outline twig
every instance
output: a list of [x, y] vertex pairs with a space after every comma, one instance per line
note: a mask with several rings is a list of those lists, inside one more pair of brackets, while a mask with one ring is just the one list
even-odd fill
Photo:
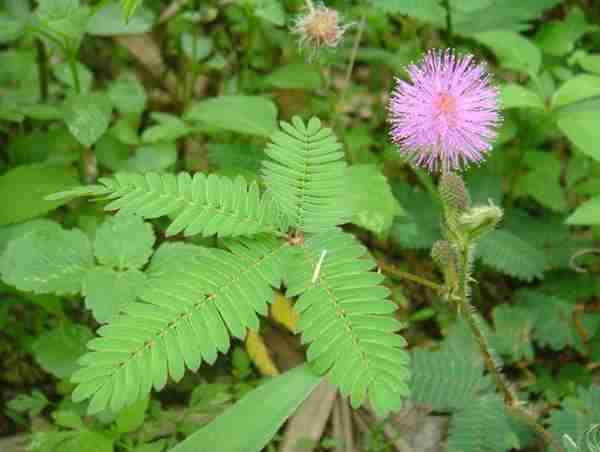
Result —
[[401, 279], [405, 279], [422, 285], [430, 288], [441, 294], [446, 293], [446, 288], [443, 286], [411, 273], [405, 272], [390, 265], [382, 261], [378, 261], [378, 265], [384, 272]]

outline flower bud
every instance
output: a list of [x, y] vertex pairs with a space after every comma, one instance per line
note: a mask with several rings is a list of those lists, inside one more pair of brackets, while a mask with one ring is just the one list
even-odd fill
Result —
[[490, 201], [490, 205], [476, 206], [471, 208], [458, 217], [458, 221], [459, 227], [468, 235], [470, 239], [477, 239], [494, 229], [502, 219], [503, 215], [502, 209], [496, 206]]
[[451, 172], [445, 172], [441, 177], [439, 185], [439, 192], [445, 208], [450, 211], [460, 214], [469, 209], [471, 202], [470, 197], [464, 182], [460, 176]]

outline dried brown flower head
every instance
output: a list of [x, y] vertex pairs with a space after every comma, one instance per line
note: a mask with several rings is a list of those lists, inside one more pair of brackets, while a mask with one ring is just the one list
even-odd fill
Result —
[[336, 48], [349, 25], [343, 25], [339, 12], [323, 5], [318, 5], [314, 7], [310, 7], [308, 12], [302, 15], [297, 18], [292, 31], [300, 36], [299, 41], [300, 47], [310, 47], [312, 50], [311, 57], [313, 57], [319, 49], [325, 46], [331, 48]]

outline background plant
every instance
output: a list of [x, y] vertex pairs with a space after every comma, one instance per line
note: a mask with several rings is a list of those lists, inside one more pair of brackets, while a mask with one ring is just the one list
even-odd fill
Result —
[[[187, 284], [183, 276], [166, 273], [182, 260], [197, 261], [199, 249], [223, 257], [258, 233], [216, 239], [216, 224], [188, 224], [160, 204], [142, 215], [164, 214], [143, 222], [130, 211], [108, 216], [103, 207], [119, 200], [97, 203], [70, 197], [46, 201], [45, 196], [89, 183], [102, 195], [126, 173], [153, 173], [170, 185], [181, 172], [212, 174], [204, 180], [220, 194], [224, 186], [252, 193], [265, 214], [260, 224], [275, 242], [299, 250], [293, 230], [306, 230], [305, 239], [324, 225], [281, 215], [267, 186], [294, 198], [287, 184], [264, 175], [265, 146], [281, 119], [317, 116], [337, 135], [345, 153], [347, 187], [337, 192], [335, 206], [346, 213], [323, 210], [315, 218], [343, 217], [345, 240], [364, 244], [373, 260], [369, 278], [388, 289], [410, 351], [411, 394], [399, 417], [376, 418], [368, 407], [353, 411], [340, 399], [320, 404], [323, 420], [313, 415], [311, 431], [297, 426], [303, 407], [267, 447], [284, 450], [295, 435], [311, 437], [313, 447], [351, 447], [378, 450], [426, 445], [451, 450], [537, 450], [536, 437], [510, 410], [505, 410], [469, 332], [435, 286], [426, 288], [406, 280], [406, 270], [434, 282], [445, 278], [428, 257], [435, 242], [443, 239], [440, 221], [444, 216], [435, 178], [411, 167], [388, 142], [385, 107], [395, 74], [404, 77], [404, 66], [428, 49], [453, 46], [489, 61], [501, 88], [504, 124], [489, 160], [463, 174], [474, 206], [492, 201], [505, 212], [501, 226], [478, 240], [470, 298], [491, 347], [503, 361], [503, 375], [525, 406], [559, 442], [566, 433], [578, 448], [588, 427], [598, 422], [595, 384], [598, 337], [597, 231], [598, 219], [597, 86], [598, 13], [590, 2], [548, 0], [459, 2], [376, 0], [365, 2], [327, 2], [349, 26], [336, 49], [321, 49], [310, 63], [290, 31], [295, 17], [306, 12], [302, 1], [171, 2], [46, 0], [32, 2], [0, 1], [0, 202], [0, 247], [3, 285], [0, 289], [2, 435], [34, 431], [37, 450], [83, 450], [91, 442], [106, 450], [163, 450], [173, 446], [260, 384], [259, 375], [274, 375], [297, 364], [287, 329], [306, 329], [290, 308], [300, 302], [270, 290], [260, 319], [250, 312], [230, 324], [239, 337], [248, 325], [257, 329], [242, 342], [233, 336], [211, 366], [201, 365], [196, 354], [187, 358], [199, 370], [117, 414], [86, 415], [87, 403], [73, 403], [71, 376], [95, 331], [108, 331], [116, 311], [141, 303], [137, 288], [164, 277], [163, 286]], [[281, 421], [321, 381], [300, 370], [265, 383], [274, 407], [281, 406], [277, 390], [297, 393], [280, 416]], [[297, 291], [311, 282], [324, 248], [323, 271], [333, 254], [317, 243], [305, 268], [298, 272]], [[223, 428], [245, 434], [233, 417], [198, 432], [197, 439]], [[322, 436], [344, 438], [337, 445], [318, 440]], [[249, 412], [255, 414], [257, 403], [250, 397]], [[208, 349], [199, 351], [203, 359], [213, 357]], [[311, 316], [311, 305], [300, 316]]]

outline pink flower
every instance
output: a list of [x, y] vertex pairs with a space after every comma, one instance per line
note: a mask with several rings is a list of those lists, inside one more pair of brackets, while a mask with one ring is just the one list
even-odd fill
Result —
[[445, 51], [435, 50], [429, 51], [419, 65], [411, 65], [407, 68], [411, 83], [397, 79], [397, 84], [390, 101], [388, 120], [392, 127], [390, 133], [392, 141], [400, 146], [401, 152], [405, 154], [417, 165], [426, 167], [431, 171], [440, 169], [444, 172], [464, 167], [473, 162], [480, 163], [491, 149], [491, 143], [497, 136], [496, 130], [502, 121], [499, 111], [499, 90], [490, 84], [491, 79], [484, 64], [476, 64], [470, 54], [459, 58], [449, 49]]

